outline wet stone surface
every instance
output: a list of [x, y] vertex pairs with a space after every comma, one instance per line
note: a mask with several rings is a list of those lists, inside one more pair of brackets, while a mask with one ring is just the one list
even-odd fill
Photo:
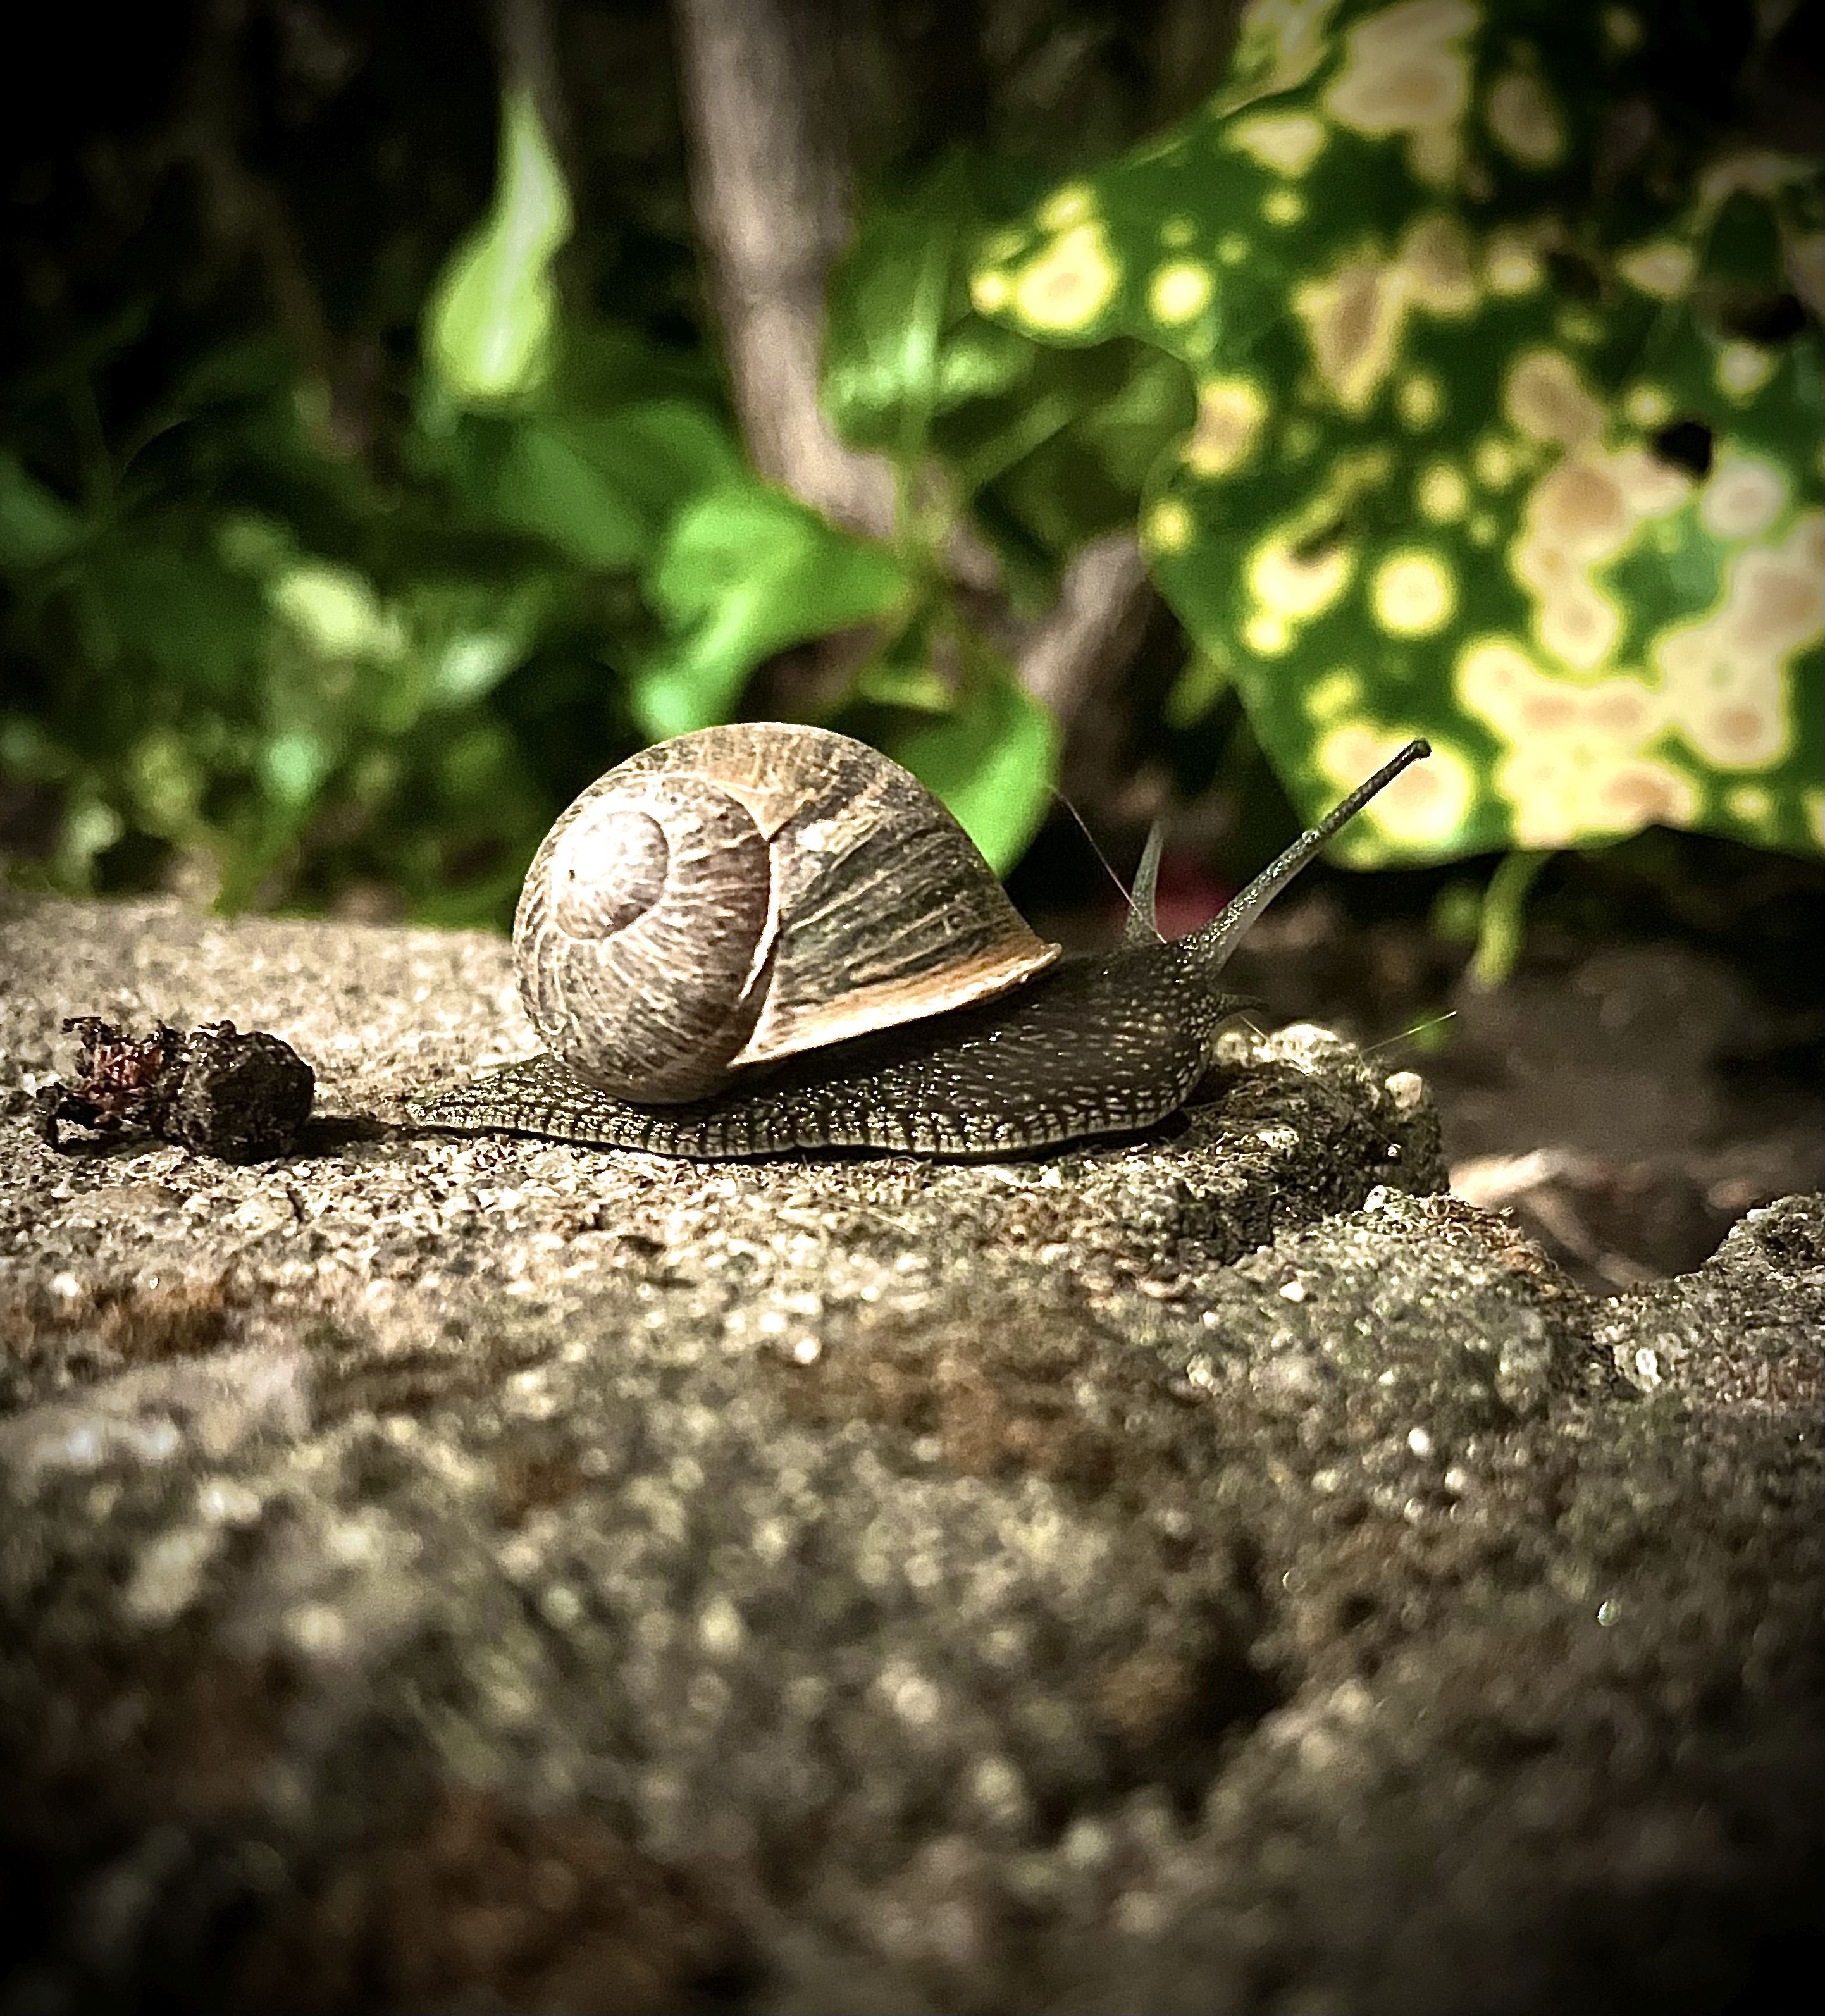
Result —
[[[1237, 1039], [1215, 1096], [1162, 1137], [1017, 1165], [930, 1166], [895, 1157], [718, 1168], [400, 1127], [400, 1092], [527, 1049], [501, 945], [480, 938], [0, 901], [0, 2010], [1162, 2011], [1722, 2009], [1817, 1942], [1825, 1768], [1820, 1659], [1825, 1569], [1825, 1201], [1796, 1197], [1748, 1215], [1699, 1273], [1601, 1300], [1578, 1290], [1500, 1216], [1449, 1198], [1424, 1089], [1312, 1028]], [[289, 1158], [237, 1166], [143, 1141], [52, 1154], [30, 1124], [67, 1013], [272, 1030], [316, 1068], [318, 1114]]]

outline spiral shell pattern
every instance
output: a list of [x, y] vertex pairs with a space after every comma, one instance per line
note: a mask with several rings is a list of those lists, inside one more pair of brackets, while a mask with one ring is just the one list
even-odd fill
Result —
[[534, 858], [513, 930], [517, 980], [529, 1016], [553, 1052], [592, 1084], [627, 1100], [657, 1103], [701, 1098], [742, 1068], [992, 997], [1050, 964], [1058, 951], [1031, 932], [961, 827], [915, 778], [866, 745], [824, 729], [762, 722], [707, 729], [645, 751], [589, 787], [560, 817]]

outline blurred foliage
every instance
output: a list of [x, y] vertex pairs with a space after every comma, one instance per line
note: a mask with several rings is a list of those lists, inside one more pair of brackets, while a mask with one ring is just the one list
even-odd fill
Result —
[[[872, 209], [835, 288], [832, 400], [856, 440], [891, 454], [902, 475], [902, 529], [890, 545], [859, 538], [756, 477], [742, 450], [700, 317], [647, 297], [639, 319], [612, 319], [575, 284], [581, 245], [563, 168], [527, 93], [502, 95], [491, 196], [405, 302], [417, 355], [366, 359], [380, 395], [326, 362], [295, 243], [265, 209], [268, 189], [241, 164], [211, 167], [268, 232], [259, 248], [288, 327], [243, 311], [246, 333], [166, 339], [174, 303], [151, 277], [109, 317], [84, 316], [7, 385], [0, 456], [1, 782], [56, 820], [41, 876], [71, 891], [170, 882], [229, 906], [373, 902], [434, 922], [504, 922], [530, 851], [567, 795], [640, 742], [727, 718], [747, 704], [755, 671], [794, 645], [853, 632], [863, 645], [848, 688], [819, 700], [820, 717], [868, 734], [928, 777], [1002, 868], [1016, 859], [1049, 807], [1059, 736], [954, 590], [941, 549], [972, 509], [992, 518], [1024, 606], [1041, 607], [1078, 540], [1135, 517], [1145, 473], [1192, 413], [1182, 372], [1136, 344], [1092, 358], [1063, 358], [974, 319], [966, 302], [967, 263], [984, 215], [1005, 219], [1036, 193], [1035, 174], [966, 167], [963, 155]], [[931, 377], [940, 333], [963, 323], [975, 334], [968, 383]]]
[[[435, 922], [503, 922], [535, 841], [566, 797], [639, 742], [754, 708], [780, 653], [840, 639], [844, 679], [801, 703], [905, 761], [945, 797], [1000, 867], [1017, 858], [1048, 808], [1060, 732], [1013, 676], [1010, 619], [1039, 614], [1084, 542], [1136, 524], [1195, 646], [1161, 732], [1197, 738], [1232, 692], [1302, 807], [1360, 776], [1388, 740], [1423, 729], [1444, 747], [1431, 801], [1365, 832], [1382, 855], [1560, 844], [1661, 817], [1794, 846], [1816, 831], [1820, 686], [1815, 632], [1756, 659], [1761, 743], [1719, 756], [1733, 657], [1706, 650], [1738, 584], [1801, 548], [1818, 522], [1818, 326], [1769, 323], [1783, 264], [1817, 232], [1816, 184], [1780, 166], [1695, 179], [1722, 100], [1661, 160], [1593, 182], [1594, 110], [1631, 61], [1733, 72], [1743, 54], [1697, 5], [1650, 14], [1635, 52], [1545, 1], [1402, 0], [1391, 9], [1256, 0], [1231, 87], [1173, 133], [1092, 176], [1056, 172], [1118, 149], [1149, 123], [1114, 10], [1058, 0], [988, 23], [1006, 74], [963, 89], [936, 31], [877, 93], [892, 124], [934, 106], [990, 106], [966, 144], [901, 135], [917, 167], [877, 174], [830, 290], [824, 399], [844, 439], [892, 462], [900, 509], [891, 541], [862, 539], [756, 478], [743, 452], [693, 286], [662, 42], [629, 7], [571, 11], [571, 77], [625, 82], [625, 102], [574, 108], [574, 137], [557, 148], [525, 93], [489, 94], [484, 45], [389, 16], [365, 71], [331, 11], [284, 10], [283, 33], [318, 35], [255, 99], [346, 108], [297, 119], [384, 197], [340, 206], [311, 192], [349, 186], [239, 110], [221, 52], [169, 58], [167, 129], [22, 152], [124, 189], [125, 259], [72, 227], [88, 214], [51, 178], [31, 197], [63, 225], [18, 241], [37, 340], [9, 347], [0, 383], [0, 782], [51, 824], [47, 876], [72, 890], [173, 883], [230, 905], [378, 902]], [[1341, 121], [1334, 99], [1363, 35], [1400, 23], [1463, 85], [1443, 178], [1411, 124]], [[1542, 645], [1537, 572], [1550, 563], [1618, 620], [1600, 659], [1568, 664]], [[1619, 488], [1629, 527], [1541, 557], [1542, 500], [1573, 470]], [[1577, 437], [1517, 427], [1512, 366], [1530, 350], [1562, 358], [1596, 417]], [[1646, 669], [1683, 635], [1715, 733], [1672, 708]], [[1460, 659], [1469, 643], [1506, 649], [1506, 699], [1467, 693]], [[171, 217], [176, 146], [222, 243]], [[993, 556], [1006, 596], [960, 585], [959, 542]], [[1561, 118], [1555, 159], [1524, 138], [1542, 101]], [[1197, 74], [1146, 8], [1160, 70]], [[485, 114], [498, 124], [492, 156], [452, 141]], [[1570, 725], [1511, 729], [1544, 696]], [[620, 208], [592, 215], [582, 193], [607, 185]]]
[[1150, 482], [1143, 529], [1156, 576], [1203, 653], [1180, 698], [1186, 720], [1233, 681], [1277, 771], [1310, 816], [1413, 734], [1429, 737], [1435, 754], [1378, 800], [1339, 851], [1359, 860], [1433, 859], [1495, 848], [1548, 849], [1607, 840], [1658, 822], [1805, 851], [1825, 843], [1825, 196], [1816, 162], [1761, 153], [1717, 157], [1664, 121], [1629, 135], [1616, 111], [1647, 105], [1666, 68], [1733, 77], [1745, 56], [1747, 20], [1703, 5], [1574, 9], [1526, 0], [1416, 0], [1305, 5], [1262, 0], [1248, 12], [1230, 86], [1175, 133], [1046, 196], [1025, 223], [992, 239], [974, 282], [975, 305], [1008, 329], [1060, 344], [1146, 340], [1196, 374], [1198, 423]]
[[1117, 340], [1084, 351], [1050, 349], [976, 315], [968, 298], [969, 269], [984, 231], [1036, 194], [1033, 177], [956, 151], [904, 194], [879, 196], [867, 210], [854, 246], [832, 278], [824, 399], [833, 420], [852, 445], [891, 455], [908, 481], [923, 470], [936, 488], [924, 501], [927, 542], [971, 523], [992, 543], [1018, 605], [1033, 613], [1050, 600], [1063, 558], [1091, 538], [1134, 524], [1138, 498], [1164, 452], [1185, 434], [1196, 415], [1192, 387], [1181, 365], [1141, 343]]
[[1051, 601], [1068, 556], [1091, 538], [1133, 524], [1149, 473], [1194, 416], [1190, 387], [1180, 366], [1137, 343], [1073, 354], [1047, 349], [981, 319], [968, 301], [969, 267], [986, 224], [1011, 214], [1035, 192], [1033, 175], [955, 149], [912, 185], [877, 194], [830, 283], [823, 399], [833, 423], [851, 445], [891, 456], [899, 480], [899, 552], [910, 590], [905, 617], [856, 671], [850, 700], [833, 719], [882, 747], [938, 791], [999, 868], [1017, 859], [1047, 812], [1058, 765], [1058, 725], [1020, 687], [1006, 656], [974, 620], [945, 563], [953, 538], [979, 535], [992, 547], [1015, 610], [1036, 615]]
[[[412, 913], [437, 921], [497, 921], [509, 913], [523, 866], [563, 793], [640, 740], [726, 717], [756, 664], [783, 646], [897, 608], [905, 586], [898, 563], [759, 482], [743, 459], [713, 376], [636, 329], [556, 314], [553, 267], [569, 227], [569, 200], [529, 101], [508, 97], [495, 201], [428, 293], [411, 412], [381, 459], [343, 450], [319, 390], [276, 343], [257, 340], [211, 350], [151, 405], [124, 444], [106, 439], [94, 386], [135, 340], [130, 322], [70, 358], [48, 394], [77, 443], [75, 495], [62, 495], [13, 452], [0, 455], [0, 566], [11, 591], [6, 646], [36, 675], [39, 703], [0, 713], [0, 759], [12, 778], [63, 794], [54, 879], [81, 889], [152, 843], [189, 862], [221, 903], [321, 902], [354, 883], [403, 889]], [[578, 671], [614, 707], [578, 776], [552, 779], [527, 758], [553, 725], [537, 707], [530, 722], [498, 704], [504, 681], [560, 694]]]

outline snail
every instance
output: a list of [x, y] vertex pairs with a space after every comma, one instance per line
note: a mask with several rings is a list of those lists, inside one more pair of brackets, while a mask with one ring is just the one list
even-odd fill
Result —
[[1010, 1156], [1152, 1126], [1183, 1106], [1211, 1066], [1215, 1036], [1248, 1003], [1220, 991], [1220, 971], [1249, 923], [1352, 816], [1429, 747], [1412, 741], [1244, 889], [1211, 924], [1170, 941], [1154, 927], [1159, 831], [1143, 855], [1122, 941], [1103, 955], [1064, 956], [1028, 927], [960, 825], [911, 775], [866, 744], [813, 726], [758, 722], [708, 728], [651, 747], [597, 779], [561, 815], [533, 859], [517, 910], [513, 945], [520, 993], [547, 1050], [456, 1087], [411, 1096], [407, 1109], [419, 1124], [463, 1131], [511, 1130], [565, 1141], [707, 1160], [861, 1147], [935, 1157]]

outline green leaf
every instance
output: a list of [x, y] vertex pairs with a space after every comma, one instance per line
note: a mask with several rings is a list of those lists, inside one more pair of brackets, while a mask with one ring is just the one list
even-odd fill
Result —
[[181, 528], [142, 523], [114, 529], [98, 544], [83, 570], [82, 592], [117, 648], [136, 653], [175, 688], [203, 695], [229, 696], [245, 687], [260, 663], [271, 632], [271, 618], [257, 586], [212, 550], [199, 550]]
[[957, 819], [999, 874], [1017, 861], [1048, 814], [1056, 779], [1060, 740], [1056, 722], [1048, 710], [1024, 692], [1009, 669], [982, 655], [958, 707], [946, 717], [917, 722], [883, 740], [887, 752], [922, 779]]
[[275, 736], [261, 752], [261, 773], [269, 794], [287, 808], [301, 808], [313, 802], [333, 765], [333, 754], [321, 738], [303, 729], [292, 729]]
[[851, 682], [849, 697], [864, 705], [947, 715], [953, 710], [956, 695], [934, 666], [934, 635], [954, 629], [948, 610], [926, 607], [859, 668]]
[[985, 320], [970, 307], [966, 284], [968, 257], [988, 210], [977, 187], [992, 175], [994, 164], [953, 153], [912, 192], [870, 204], [855, 242], [832, 278], [823, 380], [823, 401], [839, 431], [855, 446], [889, 452], [909, 471], [930, 452], [948, 468], [957, 502], [974, 506], [980, 525], [1018, 578], [1031, 574], [1035, 599], [1043, 599], [1061, 562], [1083, 542], [1133, 520], [1143, 483], [1155, 463], [1190, 423], [1195, 401], [1184, 367], [1136, 344], [1064, 355]]
[[512, 426], [484, 500], [493, 517], [502, 524], [544, 537], [571, 558], [591, 567], [628, 567], [646, 556], [651, 530], [642, 515], [592, 460], [583, 433], [587, 423], [528, 420]]
[[203, 830], [200, 806], [207, 782], [207, 772], [195, 749], [180, 734], [168, 728], [149, 730], [131, 751], [127, 769], [128, 782], [139, 823], [146, 830], [165, 838], [179, 841], [192, 840]]
[[415, 650], [424, 663], [426, 702], [445, 709], [468, 707], [486, 696], [528, 656], [554, 599], [549, 583], [536, 575], [508, 583], [424, 580], [411, 583], [401, 598]]
[[0, 448], [0, 567], [21, 568], [43, 566], [67, 556], [81, 542], [84, 529], [81, 517], [74, 509], [31, 475], [13, 452]]
[[1196, 399], [1188, 373], [1176, 361], [1137, 347], [1129, 368], [1107, 396], [1091, 405], [1072, 430], [1073, 442], [1080, 444], [1114, 491], [1125, 500], [1139, 499], [1166, 451], [1182, 438], [1196, 416]]
[[213, 408], [244, 405], [291, 390], [296, 384], [296, 362], [290, 349], [276, 332], [225, 339], [202, 352], [178, 377], [160, 404], [164, 417], [171, 421], [185, 419]]
[[552, 264], [573, 228], [570, 197], [531, 95], [517, 86], [503, 94], [499, 160], [494, 201], [484, 220], [453, 253], [433, 293], [427, 312], [425, 337], [428, 362], [444, 387], [459, 403], [484, 406], [522, 396], [542, 384], [550, 367], [559, 309]]
[[594, 315], [567, 319], [547, 394], [541, 402], [545, 410], [602, 413], [635, 405], [677, 402], [701, 406], [725, 398], [723, 378], [712, 358], [702, 348], [679, 349], [661, 343], [643, 327]]
[[21, 780], [37, 783], [61, 782], [70, 773], [71, 753], [53, 736], [41, 721], [23, 714], [0, 714], [0, 769]]
[[[1152, 344], [1196, 375], [1197, 422], [1147, 483], [1140, 528], [1157, 580], [1206, 657], [1233, 677], [1260, 742], [1301, 808], [1315, 815], [1411, 735], [1435, 749], [1352, 826], [1338, 852], [1363, 862], [1575, 846], [1661, 823], [1808, 850], [1825, 841], [1825, 348], [1816, 323], [1762, 315], [1813, 261], [1825, 210], [1816, 164], [1759, 154], [1715, 164], [1663, 195], [1644, 179], [1596, 216], [1583, 198], [1608, 107], [1645, 88], [1678, 36], [1708, 34], [1701, 13], [1614, 10], [1542, 9], [1523, 0], [1339, 4], [1294, 13], [1261, 0], [1247, 12], [1233, 85], [1185, 126], [1100, 172], [1058, 188], [1023, 225], [988, 240], [971, 284], [977, 310], [1069, 355], [1117, 336]], [[1010, 476], [1000, 482], [1019, 522], [1052, 538], [1046, 491]], [[1139, 399], [1129, 480], [1147, 451], [1146, 402]]]
[[1485, 989], [1499, 987], [1512, 975], [1524, 949], [1526, 898], [1539, 874], [1552, 858], [1550, 853], [1518, 851], [1507, 855], [1498, 863], [1484, 895], [1475, 948], [1469, 970], [1474, 985]]
[[297, 538], [289, 525], [257, 513], [237, 510], [224, 513], [216, 521], [213, 539], [214, 550], [226, 567], [266, 582], [283, 572], [297, 556]]
[[654, 560], [672, 516], [689, 498], [738, 477], [744, 464], [725, 423], [702, 409], [677, 400], [632, 405], [617, 411], [470, 421], [451, 460], [470, 507], [495, 524], [545, 539], [569, 558], [592, 569], [643, 567]]
[[823, 387], [823, 403], [839, 430], [854, 445], [884, 451], [909, 465], [924, 452], [930, 415], [941, 400], [941, 341], [948, 325], [968, 313], [963, 286], [963, 256], [977, 222], [959, 157], [952, 154], [905, 199], [871, 205], [864, 230], [833, 274], [829, 291]]
[[67, 887], [85, 889], [93, 886], [97, 858], [114, 845], [125, 833], [125, 823], [117, 808], [97, 795], [86, 791], [74, 794], [63, 815], [57, 847], [56, 873], [58, 880]]
[[1190, 728], [1213, 712], [1234, 683], [1229, 668], [1224, 662], [1200, 652], [1193, 652], [1177, 676], [1168, 696], [1164, 712], [1168, 725], [1180, 731]]
[[1046, 350], [1019, 337], [1028, 369], [1015, 391], [957, 405], [934, 421], [933, 445], [950, 468], [957, 492], [969, 501], [980, 529], [996, 547], [1017, 588], [1037, 604], [1049, 599], [1060, 568], [1077, 548], [1092, 538], [1133, 524], [1147, 476], [1190, 426], [1196, 409], [1190, 376], [1180, 363], [1138, 343], [1113, 342], [1086, 350]]
[[647, 583], [648, 592], [674, 639], [635, 669], [629, 695], [636, 718], [650, 736], [665, 737], [728, 718], [750, 674], [763, 660], [787, 646], [898, 613], [906, 607], [912, 585], [898, 560], [883, 548], [838, 529], [798, 501], [751, 480], [718, 488], [687, 506], [675, 521]]

